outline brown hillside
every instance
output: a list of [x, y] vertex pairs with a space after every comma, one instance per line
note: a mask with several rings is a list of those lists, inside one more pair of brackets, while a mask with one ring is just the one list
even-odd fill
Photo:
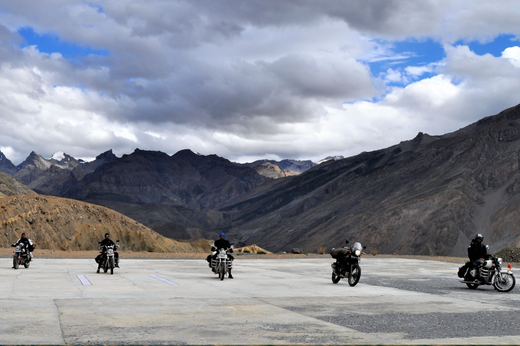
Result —
[[106, 232], [110, 233], [112, 240], [120, 239], [121, 250], [156, 252], [177, 252], [181, 253], [196, 252], [204, 252], [209, 250], [208, 242], [181, 243], [164, 237], [145, 226], [115, 211], [99, 206], [73, 200], [30, 193], [30, 194], [0, 197], [0, 247], [8, 247], [18, 239], [23, 231], [40, 249], [63, 250], [95, 250]]
[[238, 248], [234, 248], [234, 252], [240, 253], [265, 254], [271, 254], [273, 253], [264, 249], [263, 249], [255, 244], [252, 245]]

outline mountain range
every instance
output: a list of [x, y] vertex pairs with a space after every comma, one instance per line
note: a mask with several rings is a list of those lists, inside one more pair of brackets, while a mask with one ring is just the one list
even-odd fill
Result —
[[455, 132], [442, 135], [419, 134], [414, 138], [386, 148], [346, 158], [334, 157], [317, 164], [310, 162], [285, 162], [301, 167], [301, 171], [284, 168], [282, 162], [263, 160], [248, 164], [239, 164], [215, 155], [204, 156], [185, 149], [171, 156], [164, 153], [137, 149], [131, 154], [118, 158], [109, 150], [90, 162], [82, 162], [64, 154], [47, 160], [33, 152], [21, 165], [15, 166], [0, 154], [0, 170], [9, 174], [38, 193], [68, 198], [101, 205], [117, 211], [170, 238], [179, 239], [214, 238], [223, 229], [238, 246], [255, 244], [270, 251], [288, 251], [295, 246], [307, 252], [344, 245], [345, 239], [362, 242], [373, 253], [464, 256], [468, 245], [475, 233], [482, 233], [493, 250], [508, 246], [520, 246], [520, 232], [517, 226], [520, 221], [520, 106], [515, 106], [492, 116], [486, 117]]
[[[182, 150], [172, 156], [159, 152], [136, 149], [132, 154], [118, 158], [110, 150], [98, 156], [94, 161], [86, 162], [74, 158], [62, 152], [57, 153], [47, 160], [35, 152], [31, 153], [24, 162], [16, 167], [4, 157], [1, 169], [40, 194], [76, 199], [104, 206], [118, 211], [150, 227], [168, 237], [185, 240], [203, 238], [213, 238], [214, 234], [207, 231], [226, 224], [225, 215], [217, 210], [224, 203], [245, 193], [249, 190], [262, 184], [270, 178], [279, 178], [301, 173], [316, 164], [309, 161], [285, 160], [279, 162], [266, 160], [247, 164], [237, 164], [215, 155], [204, 156], [188, 150]], [[279, 173], [273, 175], [271, 171]]]

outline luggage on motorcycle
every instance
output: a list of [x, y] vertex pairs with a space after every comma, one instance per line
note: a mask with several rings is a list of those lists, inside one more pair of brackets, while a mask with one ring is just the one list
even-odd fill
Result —
[[331, 257], [335, 259], [336, 259], [347, 256], [348, 254], [348, 249], [343, 248], [339, 248], [337, 249], [333, 249], [330, 253]]
[[463, 265], [465, 266], [460, 267], [458, 272], [458, 276], [459, 278], [463, 278], [466, 272], [469, 267], [470, 262], [468, 262]]

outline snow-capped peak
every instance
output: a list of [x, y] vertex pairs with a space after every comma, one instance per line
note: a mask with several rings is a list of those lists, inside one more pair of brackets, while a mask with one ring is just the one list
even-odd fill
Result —
[[65, 157], [65, 153], [61, 151], [57, 151], [59, 152], [54, 153], [52, 157], [50, 158], [53, 159], [57, 161], [62, 161]]
[[336, 161], [344, 159], [344, 157], [340, 155], [338, 156], [329, 156], [319, 161], [318, 164], [320, 164], [329, 161]]

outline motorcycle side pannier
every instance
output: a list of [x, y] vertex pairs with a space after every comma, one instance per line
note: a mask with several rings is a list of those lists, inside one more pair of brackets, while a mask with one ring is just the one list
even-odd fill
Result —
[[330, 254], [332, 258], [337, 259], [343, 257], [344, 257], [348, 254], [348, 250], [344, 248], [339, 248], [337, 249], [333, 249]]
[[458, 271], [458, 276], [459, 278], [463, 278], [468, 268], [469, 268], [470, 262], [468, 262], [463, 265], [465, 266], [460, 267]]

